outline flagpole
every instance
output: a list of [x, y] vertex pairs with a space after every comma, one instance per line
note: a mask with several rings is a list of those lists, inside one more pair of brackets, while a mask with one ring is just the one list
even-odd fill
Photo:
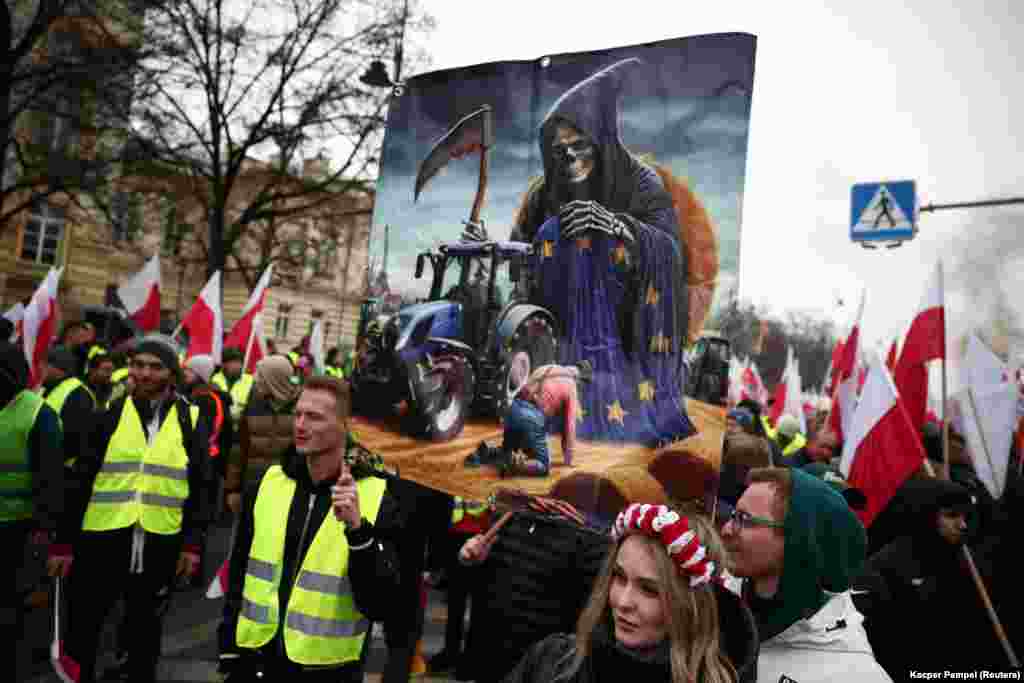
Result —
[[[948, 351], [946, 341], [944, 314], [943, 316], [943, 345], [941, 361], [942, 385], [942, 402], [943, 418], [942, 439], [944, 479], [950, 480], [949, 439], [949, 418], [948, 393], [947, 360]], [[941, 258], [937, 264], [940, 294], [943, 310], [945, 306], [944, 287], [944, 275]]]
[[[976, 588], [992, 624], [996, 637], [1000, 642], [1013, 668], [1020, 668], [1019, 661], [1006, 633], [1001, 621], [995, 610], [984, 582], [977, 568], [971, 552], [968, 546], [965, 544], [960, 546], [964, 558], [967, 564]], [[930, 461], [925, 459], [923, 463], [925, 472], [934, 479], [938, 477]]]

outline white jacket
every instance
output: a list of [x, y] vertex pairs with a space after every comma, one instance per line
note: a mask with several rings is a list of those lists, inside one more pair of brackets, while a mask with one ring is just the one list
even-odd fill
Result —
[[819, 611], [808, 619], [798, 621], [774, 637], [761, 643], [758, 661], [758, 683], [808, 683], [823, 682], [891, 683], [890, 677], [876, 662], [863, 625], [863, 615], [855, 608], [849, 591], [833, 595]]

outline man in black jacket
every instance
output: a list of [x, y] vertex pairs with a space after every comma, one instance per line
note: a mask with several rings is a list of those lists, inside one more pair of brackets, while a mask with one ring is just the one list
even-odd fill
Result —
[[389, 620], [399, 581], [394, 543], [402, 523], [395, 501], [385, 489], [385, 482], [360, 466], [349, 467], [346, 461], [347, 423], [351, 408], [348, 383], [335, 378], [316, 376], [308, 379], [295, 409], [294, 446], [247, 491], [233, 546], [228, 594], [220, 633], [221, 667], [232, 683], [251, 681], [327, 682], [361, 681], [372, 622]]
[[81, 530], [74, 544], [69, 653], [81, 666], [81, 683], [95, 681], [95, 666], [100, 634], [107, 613], [120, 594], [125, 593], [130, 641], [128, 645], [129, 680], [140, 683], [154, 682], [161, 638], [163, 608], [169, 599], [177, 575], [191, 576], [199, 565], [198, 542], [210, 520], [208, 488], [213, 484], [208, 455], [209, 435], [195, 408], [173, 390], [179, 373], [177, 346], [163, 335], [149, 335], [140, 341], [131, 362], [134, 393], [115, 402], [107, 412], [95, 420], [91, 447], [76, 460], [75, 469], [83, 493], [72, 510], [74, 527]]

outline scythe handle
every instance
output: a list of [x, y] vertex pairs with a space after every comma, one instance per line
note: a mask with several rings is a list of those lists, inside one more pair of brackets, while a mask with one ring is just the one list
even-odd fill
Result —
[[488, 182], [489, 150], [494, 141], [493, 115], [489, 106], [485, 105], [482, 120], [479, 177], [477, 190], [469, 220], [472, 224], [479, 224]]
[[488, 179], [488, 148], [482, 146], [481, 151], [478, 186], [474, 202], [468, 222], [479, 225], [480, 215], [483, 205], [487, 187]]

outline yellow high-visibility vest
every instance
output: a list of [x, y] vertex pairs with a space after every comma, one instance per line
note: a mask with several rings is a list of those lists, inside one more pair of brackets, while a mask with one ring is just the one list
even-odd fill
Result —
[[45, 401], [33, 391], [23, 390], [0, 411], [0, 455], [0, 523], [31, 519], [34, 511], [31, 468], [28, 456], [28, 436]]
[[803, 434], [797, 433], [787, 446], [784, 448], [782, 453], [783, 457], [787, 457], [806, 446], [807, 441]]
[[[151, 446], [147, 444], [146, 435], [133, 401], [130, 397], [124, 401], [120, 419], [106, 451], [103, 464], [95, 479], [93, 490], [83, 521], [83, 531], [106, 531], [131, 527], [138, 522], [146, 532], [170, 536], [181, 531], [184, 505], [189, 493], [187, 466], [188, 457], [178, 416], [177, 402], [170, 408]], [[193, 429], [198, 422], [199, 408], [192, 405], [189, 410]]]
[[[84, 388], [91, 400], [93, 411], [96, 407], [96, 399], [91, 389], [84, 383], [76, 377], [68, 377], [55, 387], [49, 393], [45, 398], [46, 403], [52, 407], [57, 414], [59, 419], [63, 407], [69, 395], [75, 390], [80, 387]], [[69, 466], [73, 465], [77, 458], [73, 453], [71, 457], [65, 457], [65, 463]]]
[[239, 378], [229, 390], [226, 377], [222, 372], [218, 372], [211, 379], [211, 384], [220, 389], [226, 392], [231, 396], [233, 408], [237, 414], [241, 414], [248, 402], [249, 395], [254, 384], [254, 379], [252, 375], [243, 372]]
[[466, 501], [458, 496], [454, 496], [455, 503], [452, 514], [451, 521], [452, 526], [456, 525], [463, 520], [466, 515], [477, 517], [483, 516], [488, 510], [488, 506], [485, 502], [471, 501]]
[[[356, 608], [347, 575], [349, 548], [344, 532], [346, 526], [329, 513], [322, 522], [296, 576], [284, 617], [284, 647], [289, 660], [304, 665], [336, 665], [358, 660], [370, 623]], [[236, 642], [241, 647], [253, 649], [261, 647], [271, 641], [279, 628], [281, 607], [278, 603], [288, 514], [296, 488], [296, 482], [285, 474], [279, 465], [268, 468], [261, 482], [254, 508], [254, 531], [243, 587], [242, 604], [236, 630]], [[385, 480], [368, 476], [356, 483], [361, 509], [366, 520], [376, 521], [386, 487]]]

